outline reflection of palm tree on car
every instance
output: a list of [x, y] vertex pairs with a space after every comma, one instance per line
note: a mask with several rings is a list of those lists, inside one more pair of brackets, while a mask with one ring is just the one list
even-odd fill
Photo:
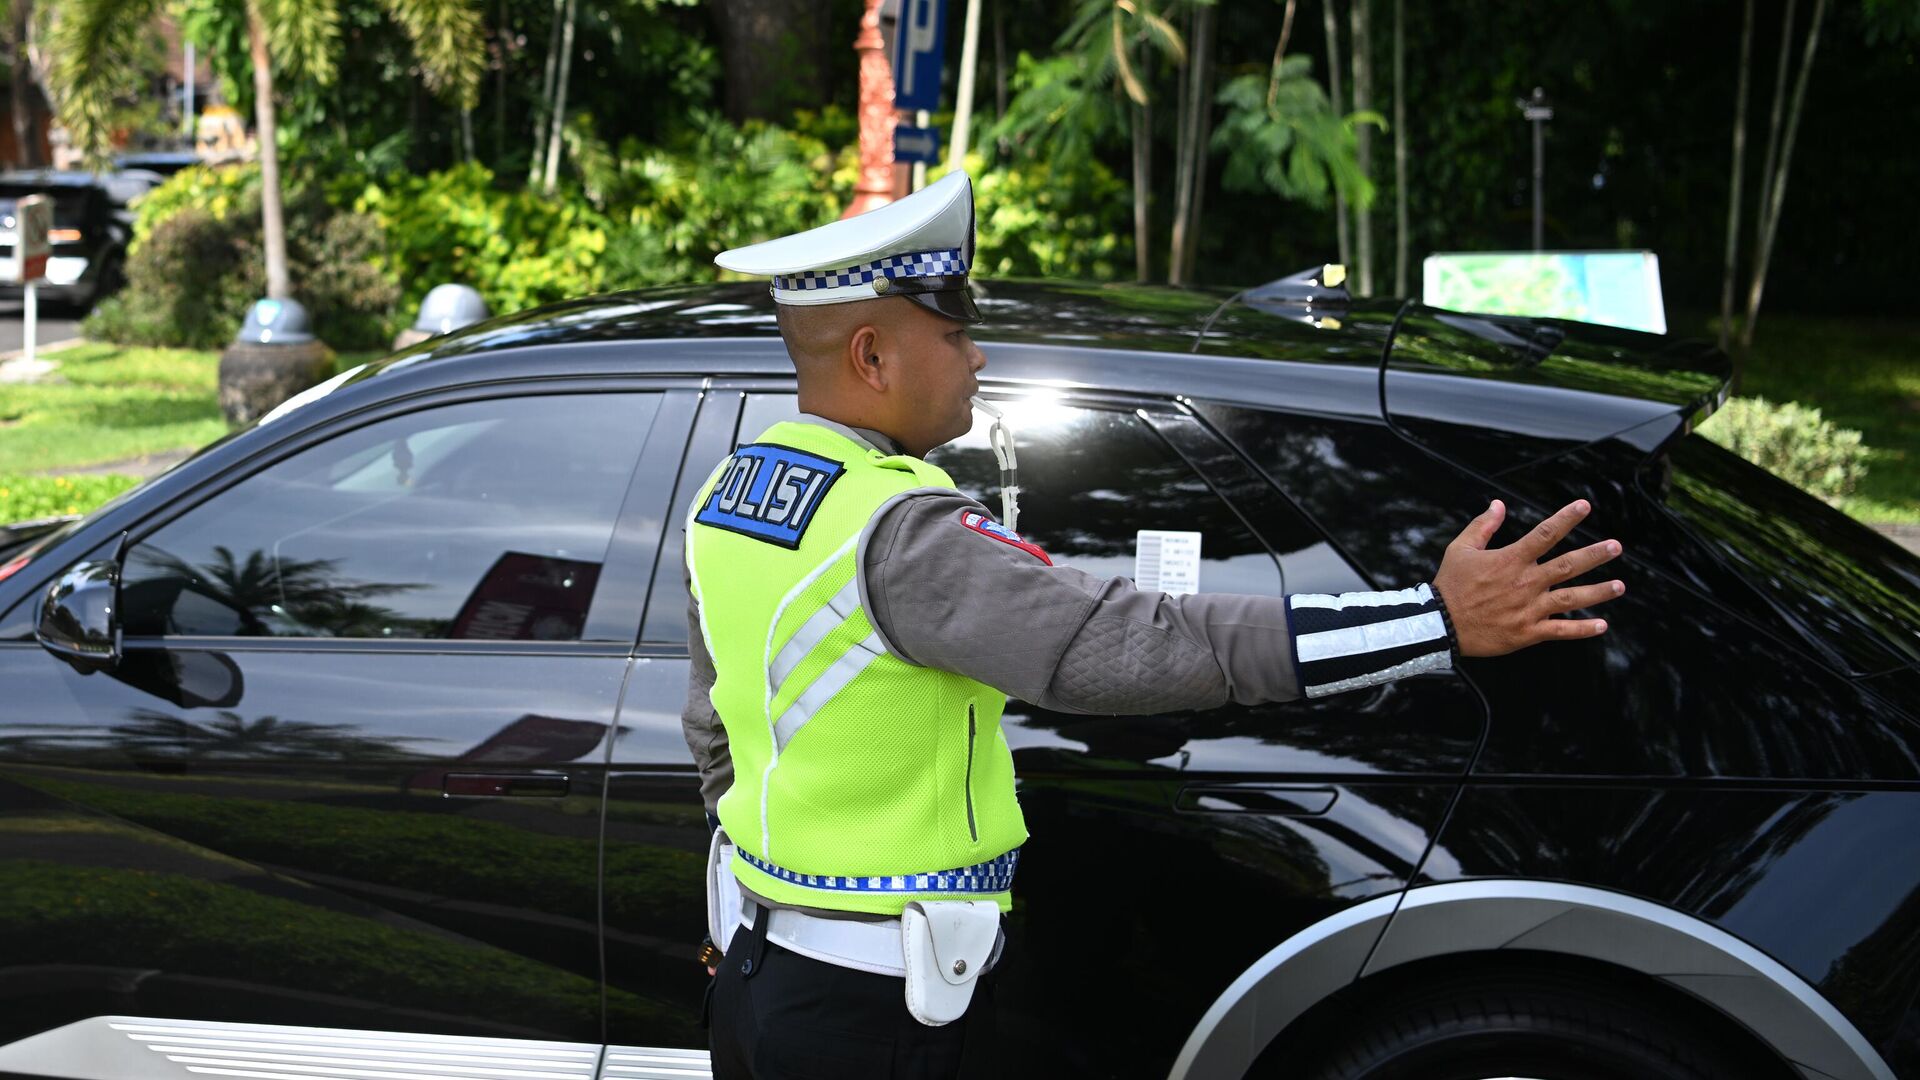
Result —
[[[342, 580], [337, 573], [338, 559], [275, 559], [257, 548], [240, 561], [226, 546], [215, 546], [211, 562], [196, 566], [179, 557], [151, 546], [142, 546], [133, 555], [142, 566], [129, 582], [171, 581], [232, 611], [238, 619], [240, 636], [327, 635], [341, 637], [391, 636], [399, 625], [412, 623], [395, 610], [366, 602], [374, 598], [421, 588], [414, 583], [359, 583]], [[126, 605], [130, 626], [150, 621], [168, 629], [178, 596], [167, 599], [161, 612], [139, 602], [136, 594]]]
[[195, 721], [152, 709], [133, 709], [128, 715], [131, 722], [110, 729], [125, 751], [203, 758], [317, 757], [359, 760], [404, 756], [398, 741], [358, 733], [353, 725], [333, 725], [283, 720], [271, 715], [249, 721], [234, 711], [221, 710], [213, 720]]

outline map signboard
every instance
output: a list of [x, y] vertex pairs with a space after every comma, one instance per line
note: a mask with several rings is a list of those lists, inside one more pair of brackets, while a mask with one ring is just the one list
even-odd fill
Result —
[[1588, 252], [1475, 252], [1435, 253], [1424, 260], [1422, 301], [1431, 306], [1466, 312], [1554, 317], [1660, 333], [1667, 331], [1657, 255], [1648, 251], [1596, 251]]

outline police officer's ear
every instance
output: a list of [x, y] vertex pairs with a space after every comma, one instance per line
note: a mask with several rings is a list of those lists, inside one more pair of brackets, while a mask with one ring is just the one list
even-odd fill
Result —
[[863, 324], [855, 329], [849, 338], [845, 360], [856, 378], [877, 392], [884, 392], [888, 389], [891, 374], [881, 355], [879, 331], [871, 324]]

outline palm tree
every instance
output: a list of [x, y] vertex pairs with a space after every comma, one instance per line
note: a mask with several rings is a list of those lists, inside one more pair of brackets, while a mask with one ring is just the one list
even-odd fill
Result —
[[[1150, 60], [1161, 55], [1176, 65], [1186, 64], [1186, 44], [1171, 22], [1154, 10], [1156, 0], [1080, 0], [1072, 20], [1055, 44], [1059, 54], [1049, 60], [1023, 64], [1018, 79], [1025, 84], [992, 134], [998, 137], [1044, 136], [1047, 153], [1056, 167], [1068, 167], [1090, 154], [1094, 144], [1111, 131], [1124, 126], [1131, 140], [1137, 280], [1145, 282], [1149, 276], [1151, 164]], [[1194, 5], [1211, 0], [1185, 0]]]
[[[137, 91], [138, 67], [134, 60], [162, 0], [52, 0], [46, 51], [53, 59], [46, 77], [58, 118], [90, 163], [103, 164], [112, 152], [110, 117], [114, 102]], [[290, 297], [275, 114], [275, 65], [289, 75], [310, 77], [324, 85], [333, 79], [339, 34], [338, 0], [221, 0], [244, 5], [255, 96], [256, 132], [261, 172], [263, 233], [268, 296]], [[463, 111], [474, 105], [485, 60], [481, 0], [381, 0], [388, 13], [410, 37], [429, 89], [449, 97]]]

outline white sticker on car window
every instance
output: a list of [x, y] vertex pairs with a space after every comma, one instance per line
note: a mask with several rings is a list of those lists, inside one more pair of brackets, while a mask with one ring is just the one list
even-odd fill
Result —
[[1199, 592], [1201, 559], [1202, 533], [1195, 531], [1139, 530], [1136, 537], [1135, 584], [1140, 590], [1179, 594], [1190, 594]]

